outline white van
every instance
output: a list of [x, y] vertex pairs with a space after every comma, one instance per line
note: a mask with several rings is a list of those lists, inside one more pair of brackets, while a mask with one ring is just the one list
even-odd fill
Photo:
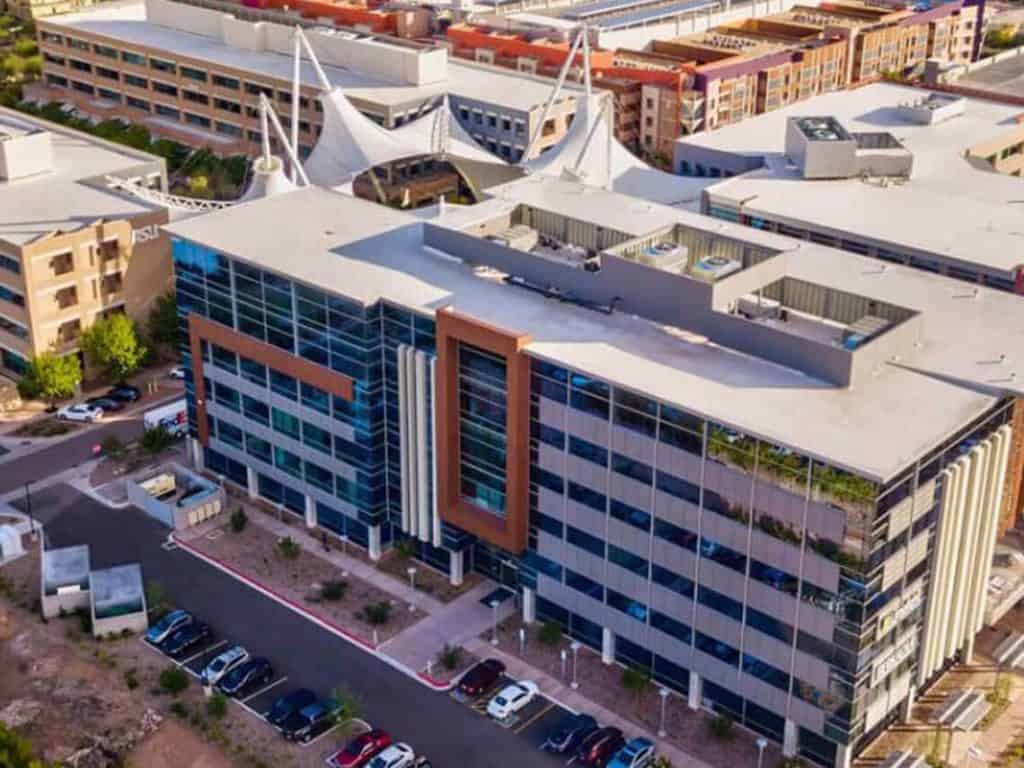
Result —
[[183, 398], [147, 411], [143, 415], [145, 429], [148, 431], [162, 426], [170, 434], [176, 436], [185, 436], [188, 431], [186, 400]]

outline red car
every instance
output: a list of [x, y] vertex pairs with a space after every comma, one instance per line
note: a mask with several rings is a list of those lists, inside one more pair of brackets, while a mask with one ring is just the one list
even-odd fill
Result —
[[498, 683], [505, 670], [505, 665], [499, 659], [489, 658], [478, 663], [463, 675], [457, 687], [457, 692], [465, 697], [474, 698], [486, 692]]
[[577, 751], [577, 764], [589, 767], [603, 768], [626, 743], [622, 733], [618, 728], [608, 726], [595, 731], [582, 742]]
[[374, 756], [392, 744], [392, 739], [388, 733], [380, 729], [373, 729], [360, 735], [351, 741], [341, 750], [327, 758], [327, 764], [333, 768], [357, 768], [364, 765]]

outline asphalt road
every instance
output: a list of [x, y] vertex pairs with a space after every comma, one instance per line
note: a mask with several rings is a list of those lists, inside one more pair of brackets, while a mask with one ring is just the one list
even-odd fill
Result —
[[101, 443], [106, 436], [114, 435], [126, 443], [137, 439], [143, 432], [142, 415], [129, 417], [79, 430], [72, 436], [60, 439], [52, 445], [22, 456], [0, 461], [0, 495], [30, 483], [39, 481], [93, 458], [92, 447]]
[[169, 530], [136, 509], [114, 510], [105, 507], [63, 484], [33, 493], [33, 512], [45, 525], [47, 547], [89, 543], [94, 569], [129, 562], [141, 562], [145, 579], [160, 581], [175, 604], [188, 609], [210, 623], [217, 635], [245, 645], [254, 654], [269, 657], [278, 672], [289, 676], [288, 685], [308, 687], [323, 695], [342, 683], [362, 697], [366, 719], [430, 758], [434, 768], [520, 768], [561, 765], [561, 761], [538, 752], [535, 741], [503, 729], [445, 694], [431, 691], [391, 667], [184, 551], [161, 549]]

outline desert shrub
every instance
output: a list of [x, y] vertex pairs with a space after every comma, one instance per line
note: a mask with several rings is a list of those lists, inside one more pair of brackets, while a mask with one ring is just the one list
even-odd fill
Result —
[[176, 695], [182, 692], [188, 687], [189, 681], [188, 677], [184, 670], [176, 666], [170, 666], [161, 671], [159, 678], [159, 684], [162, 690], [172, 695]]

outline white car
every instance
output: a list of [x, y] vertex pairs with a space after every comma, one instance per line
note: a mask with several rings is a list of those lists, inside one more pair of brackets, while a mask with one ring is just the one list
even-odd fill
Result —
[[406, 743], [399, 742], [388, 747], [378, 754], [368, 763], [367, 768], [410, 768], [414, 765], [415, 755], [413, 749]]
[[76, 404], [63, 407], [57, 411], [57, 418], [60, 420], [82, 422], [93, 422], [99, 420], [103, 415], [103, 409], [85, 404]]
[[234, 668], [249, 660], [250, 656], [247, 650], [241, 646], [234, 646], [214, 658], [203, 670], [201, 674], [201, 681], [204, 686], [213, 686]]
[[525, 707], [540, 693], [537, 684], [531, 681], [520, 681], [508, 685], [491, 699], [487, 707], [487, 714], [497, 720], [504, 720]]
[[169, 378], [181, 380], [185, 379], [185, 369], [183, 365], [179, 365], [170, 369], [168, 373]]

